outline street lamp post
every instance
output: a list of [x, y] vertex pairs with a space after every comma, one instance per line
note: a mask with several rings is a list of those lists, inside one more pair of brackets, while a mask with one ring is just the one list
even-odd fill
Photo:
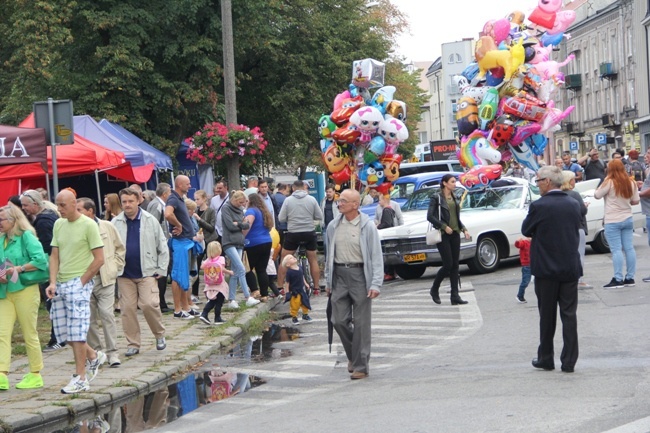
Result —
[[[224, 78], [224, 89], [225, 107], [226, 125], [237, 124], [236, 97], [235, 71], [234, 60], [234, 48], [232, 18], [232, 7], [231, 0], [221, 0], [222, 24], [223, 56]], [[227, 172], [229, 189], [239, 189], [240, 185], [239, 172], [239, 158], [237, 154], [228, 159]]]

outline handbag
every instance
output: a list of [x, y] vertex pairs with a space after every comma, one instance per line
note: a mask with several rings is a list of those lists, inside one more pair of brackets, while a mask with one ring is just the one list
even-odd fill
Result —
[[247, 273], [251, 271], [250, 265], [249, 262], [246, 251], [243, 251], [241, 259], [244, 266], [245, 270]]
[[[435, 245], [441, 242], [442, 238], [442, 233], [440, 229], [435, 229], [431, 223], [429, 223], [429, 228], [426, 234], [426, 239], [425, 241], [427, 245]], [[439, 216], [439, 221], [441, 216], [440, 209], [440, 204], [438, 204]]]
[[[43, 270], [37, 269], [33, 271], [21, 272], [19, 276], [21, 284], [25, 287], [31, 286], [31, 285], [44, 283], [49, 281], [49, 270]], [[29, 256], [27, 252], [22, 237], [21, 242], [23, 251], [23, 255], [29, 259]]]

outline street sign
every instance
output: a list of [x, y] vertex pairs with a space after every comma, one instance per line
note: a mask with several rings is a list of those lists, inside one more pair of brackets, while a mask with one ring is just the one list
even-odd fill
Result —
[[599, 145], [603, 145], [607, 144], [607, 134], [603, 133], [600, 133], [596, 134], [596, 144]]
[[573, 153], [577, 153], [579, 148], [578, 143], [577, 141], [571, 141], [569, 144], [570, 151]]
[[34, 102], [33, 107], [36, 128], [45, 128], [48, 145], [52, 145], [52, 139], [57, 144], [74, 144], [73, 121], [73, 105], [71, 100], [52, 100], [52, 119], [50, 119], [49, 106], [49, 101]]

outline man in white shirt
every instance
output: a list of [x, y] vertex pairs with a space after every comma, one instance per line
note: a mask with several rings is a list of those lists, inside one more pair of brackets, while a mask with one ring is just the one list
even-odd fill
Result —
[[210, 202], [210, 207], [215, 210], [216, 219], [215, 228], [218, 234], [217, 241], [221, 243], [223, 230], [222, 228], [221, 211], [223, 206], [229, 198], [228, 187], [226, 180], [219, 180], [215, 185], [213, 190], [214, 194]]

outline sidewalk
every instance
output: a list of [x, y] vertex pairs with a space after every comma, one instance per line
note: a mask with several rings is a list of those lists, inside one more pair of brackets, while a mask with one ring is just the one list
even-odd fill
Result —
[[37, 390], [17, 390], [14, 385], [29, 371], [26, 355], [14, 357], [9, 375], [10, 389], [0, 393], [0, 432], [18, 432], [36, 428], [47, 430], [48, 426], [71, 420], [76, 417], [94, 414], [97, 408], [123, 403], [128, 399], [145, 394], [158, 385], [168, 380], [174, 375], [181, 374], [208, 357], [215, 351], [230, 344], [243, 333], [243, 327], [257, 315], [272, 309], [283, 299], [275, 298], [242, 311], [223, 309], [222, 317], [229, 323], [224, 324], [224, 335], [215, 338], [209, 335], [212, 328], [197, 319], [189, 320], [174, 319], [170, 314], [163, 315], [163, 321], [166, 328], [166, 350], [156, 351], [155, 341], [140, 311], [138, 315], [142, 333], [142, 346], [138, 355], [129, 358], [125, 356], [126, 342], [121, 332], [121, 318], [116, 314], [118, 334], [118, 349], [121, 365], [116, 368], [110, 368], [105, 364], [91, 385], [90, 391], [74, 395], [61, 394], [60, 389], [67, 384], [74, 369], [73, 354], [69, 347], [50, 353], [44, 353], [45, 368], [42, 373], [45, 384], [44, 388]]

